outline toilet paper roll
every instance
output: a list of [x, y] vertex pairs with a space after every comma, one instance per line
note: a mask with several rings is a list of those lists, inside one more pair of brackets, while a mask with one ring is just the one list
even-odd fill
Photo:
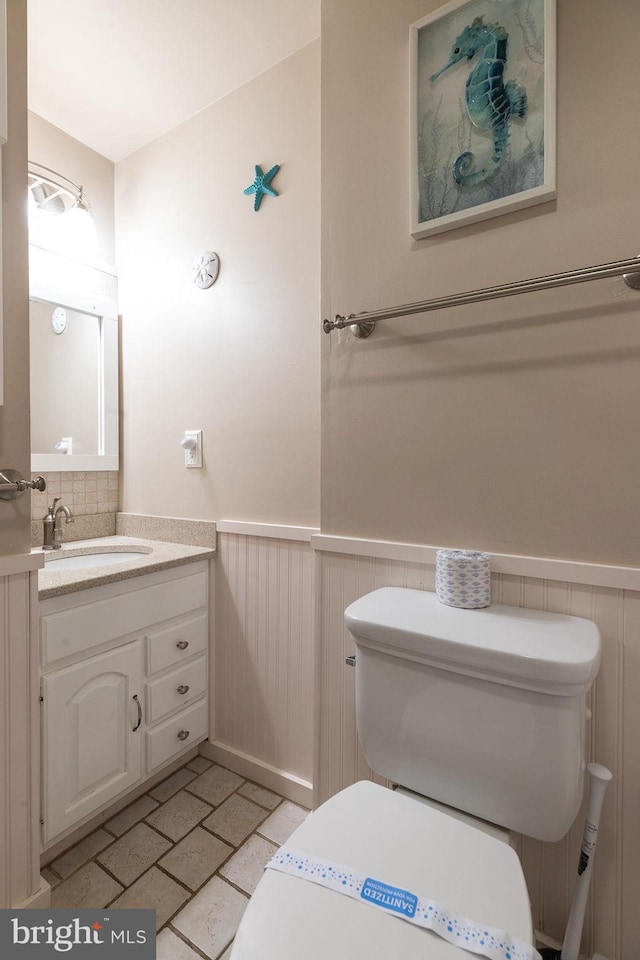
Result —
[[436, 558], [436, 594], [439, 601], [450, 606], [468, 609], [475, 609], [489, 606], [491, 602], [490, 555], [476, 551], [454, 550], [438, 550]]

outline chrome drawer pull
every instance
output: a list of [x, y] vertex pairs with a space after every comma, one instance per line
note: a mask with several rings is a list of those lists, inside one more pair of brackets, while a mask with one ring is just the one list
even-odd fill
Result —
[[183, 650], [184, 650], [188, 647], [189, 643], [188, 641], [184, 640], [179, 640], [176, 645], [178, 649]]
[[177, 735], [179, 740], [183, 741], [187, 739], [190, 735], [190, 731], [188, 730], [180, 730]]
[[189, 685], [183, 685], [185, 684], [181, 685], [177, 688], [177, 692], [182, 695], [186, 694], [189, 690]]

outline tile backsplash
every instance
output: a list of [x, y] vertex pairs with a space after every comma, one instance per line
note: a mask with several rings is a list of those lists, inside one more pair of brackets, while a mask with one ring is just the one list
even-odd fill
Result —
[[55, 497], [61, 497], [63, 503], [70, 508], [74, 517], [74, 524], [63, 524], [64, 540], [69, 541], [115, 534], [115, 519], [119, 501], [119, 471], [87, 471], [83, 472], [48, 472], [43, 474], [46, 481], [45, 492], [33, 491], [31, 495], [31, 546], [40, 546], [43, 534], [42, 521]]

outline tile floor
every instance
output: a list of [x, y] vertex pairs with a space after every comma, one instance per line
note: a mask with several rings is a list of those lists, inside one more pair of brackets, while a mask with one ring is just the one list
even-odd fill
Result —
[[44, 868], [43, 875], [52, 886], [52, 908], [115, 907], [143, 907], [157, 910], [157, 960], [228, 960], [232, 940], [249, 898], [263, 872], [264, 865], [304, 819], [308, 811], [210, 761], [199, 755]]

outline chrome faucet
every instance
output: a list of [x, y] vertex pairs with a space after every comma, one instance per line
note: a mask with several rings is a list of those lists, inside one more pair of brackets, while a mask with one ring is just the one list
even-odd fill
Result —
[[[64, 514], [67, 524], [73, 522], [74, 520], [71, 510], [65, 505], [61, 503], [61, 497], [54, 498], [52, 504], [43, 520], [43, 525], [44, 531], [42, 548], [45, 550], [60, 549], [62, 545], [63, 538], [62, 525], [62, 515]], [[60, 506], [55, 507], [59, 502]]]

